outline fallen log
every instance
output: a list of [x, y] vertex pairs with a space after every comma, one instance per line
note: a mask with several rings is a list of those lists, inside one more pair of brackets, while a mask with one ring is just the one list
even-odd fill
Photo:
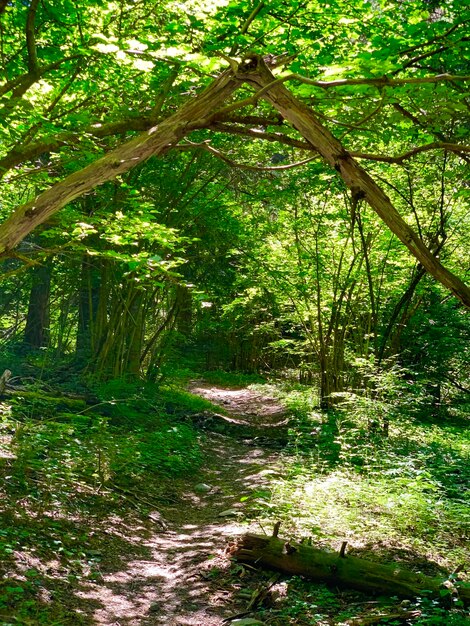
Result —
[[301, 575], [322, 582], [340, 587], [347, 587], [363, 591], [412, 598], [428, 592], [438, 596], [458, 596], [466, 605], [470, 605], [470, 584], [431, 577], [405, 569], [400, 563], [384, 564], [368, 561], [345, 553], [345, 542], [338, 553], [327, 552], [303, 543], [284, 540], [277, 537], [278, 526], [272, 537], [252, 534], [245, 534], [231, 551], [233, 556], [240, 562], [253, 563], [294, 575]]

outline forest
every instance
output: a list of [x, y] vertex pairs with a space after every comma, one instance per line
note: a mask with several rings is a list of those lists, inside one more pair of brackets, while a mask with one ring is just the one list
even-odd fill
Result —
[[459, 0], [0, 0], [0, 626], [257, 626], [464, 626], [470, 623], [470, 435], [470, 176], [470, 4]]

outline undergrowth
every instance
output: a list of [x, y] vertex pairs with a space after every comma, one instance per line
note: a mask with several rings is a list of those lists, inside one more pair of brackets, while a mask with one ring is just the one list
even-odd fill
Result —
[[[75, 612], [69, 614], [62, 584], [83, 580], [94, 580], [99, 574], [100, 549], [96, 549], [94, 538], [102, 532], [99, 520], [108, 517], [121, 525], [126, 514], [146, 515], [163, 503], [177, 499], [175, 482], [197, 472], [202, 460], [198, 434], [187, 415], [208, 409], [211, 403], [181, 391], [120, 381], [93, 387], [91, 403], [65, 396], [53, 397], [33, 388], [0, 402], [0, 472], [2, 479], [0, 514], [0, 560], [6, 574], [0, 581], [0, 624], [16, 624], [73, 625], [82, 623], [80, 615]], [[59, 602], [41, 602], [51, 593], [53, 588]], [[51, 567], [45, 564], [52, 561], [57, 563]]]
[[[468, 543], [470, 532], [470, 512], [468, 494], [470, 482], [470, 432], [461, 426], [465, 419], [461, 412], [457, 417], [452, 411], [433, 417], [421, 410], [419, 404], [403, 393], [364, 398], [345, 394], [331, 411], [321, 411], [316, 390], [296, 384], [256, 385], [256, 389], [279, 397], [290, 411], [291, 421], [288, 444], [283, 454], [283, 471], [273, 477], [268, 488], [255, 491], [248, 500], [252, 518], [268, 529], [277, 520], [282, 521], [282, 535], [299, 539], [309, 537], [313, 544], [328, 550], [339, 550], [343, 541], [347, 541], [350, 553], [371, 560], [405, 563], [407, 567], [429, 575], [446, 577], [456, 569], [461, 569], [460, 577], [467, 581]], [[327, 598], [314, 599], [316, 586], [306, 595], [294, 580], [286, 607], [280, 610], [287, 624], [362, 624], [361, 620], [348, 622], [347, 607], [343, 619]], [[458, 601], [453, 607], [424, 595], [408, 606], [414, 617], [376, 620], [372, 623], [432, 626], [463, 626], [470, 619]], [[349, 617], [359, 614], [356, 606]]]
[[[80, 625], [83, 618], [67, 609], [67, 584], [99, 579], [104, 527], [99, 524], [122, 522], [130, 510], [144, 517], [160, 504], [177, 500], [178, 480], [196, 476], [202, 462], [198, 433], [188, 416], [222, 409], [172, 384], [155, 386], [137, 381], [122, 380], [88, 385], [88, 401], [63, 395], [51, 396], [52, 390], [41, 383], [0, 403], [0, 471], [3, 478], [0, 538], [0, 559], [7, 573], [0, 583], [0, 624]], [[337, 550], [343, 541], [348, 541], [348, 550], [367, 559], [407, 563], [407, 567], [435, 576], [445, 576], [466, 562], [470, 520], [468, 502], [470, 435], [462, 427], [462, 414], [435, 419], [420, 412], [409, 396], [393, 387], [377, 397], [343, 396], [333, 410], [321, 412], [316, 390], [287, 382], [269, 383], [253, 376], [233, 375], [219, 371], [203, 375], [209, 384], [231, 387], [250, 385], [252, 389], [280, 398], [292, 416], [288, 443], [281, 457], [281, 471], [269, 474], [269, 485], [244, 497], [249, 518], [266, 527], [281, 519], [283, 536], [310, 537], [315, 545]], [[371, 607], [364, 606], [364, 596], [340, 593], [295, 577], [286, 580], [286, 602], [258, 611], [261, 618], [276, 625], [314, 624], [322, 626], [365, 623], [376, 615], [375, 624], [424, 626], [464, 626], [468, 619], [459, 603], [451, 607], [425, 595], [405, 605], [409, 618], [394, 619], [398, 599], [373, 599]], [[129, 545], [116, 533], [112, 541], [118, 551], [129, 551]], [[380, 619], [379, 612], [393, 617]], [[54, 592], [54, 603], [46, 600]]]
[[470, 433], [448, 420], [425, 423], [408, 415], [395, 416], [386, 435], [370, 418], [370, 414], [351, 410], [350, 403], [322, 413], [315, 404], [316, 399], [311, 390], [297, 388], [283, 396], [293, 415], [289, 443], [284, 456], [285, 469], [283, 477], [272, 481], [270, 492], [264, 503], [256, 502], [269, 518], [283, 519], [291, 531], [300, 536], [313, 536], [319, 543], [346, 540], [359, 549], [372, 545], [391, 550], [410, 551], [410, 559], [417, 554], [428, 557], [446, 568], [454, 568], [467, 559], [466, 548], [470, 526], [468, 487], [470, 483]]

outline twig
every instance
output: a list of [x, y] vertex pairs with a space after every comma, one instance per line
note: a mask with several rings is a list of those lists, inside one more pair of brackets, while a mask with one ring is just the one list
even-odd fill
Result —
[[235, 162], [218, 150], [209, 145], [208, 141], [197, 143], [186, 141], [186, 142], [175, 147], [178, 150], [189, 150], [197, 148], [209, 152], [232, 167], [234, 167], [251, 171], [283, 171], [304, 165], [314, 160], [319, 159], [317, 155], [297, 162], [281, 166], [254, 166], [247, 164], [242, 164]]
[[[121, 492], [120, 495], [123, 498], [129, 501], [133, 498], [137, 501], [147, 505], [155, 509], [155, 504], [145, 499], [130, 491], [111, 483], [109, 486], [114, 490]], [[163, 530], [167, 530], [168, 528], [167, 524], [163, 520], [156, 517], [155, 514], [150, 513], [149, 516], [150, 518], [161, 526]]]
[[[258, 14], [265, 6], [265, 2], [261, 1], [252, 11], [244, 23], [240, 30], [240, 34], [246, 34], [250, 25], [256, 18]], [[237, 45], [238, 44], [234, 43], [230, 51], [230, 55], [234, 55], [237, 49]]]
[[253, 611], [245, 611], [235, 614], [223, 619], [222, 622], [223, 624], [226, 623], [232, 622], [233, 620], [244, 617], [250, 614]]
[[266, 596], [269, 591], [278, 581], [280, 577], [280, 574], [276, 574], [266, 583], [261, 584], [253, 593], [252, 597], [247, 607], [247, 611], [251, 611], [255, 606], [261, 603]]

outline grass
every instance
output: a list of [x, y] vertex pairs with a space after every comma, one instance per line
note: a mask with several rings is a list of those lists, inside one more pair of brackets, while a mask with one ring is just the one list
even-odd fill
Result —
[[[99, 396], [93, 406], [62, 404], [39, 393], [21, 395], [0, 403], [0, 474], [2, 479], [0, 513], [0, 561], [6, 574], [0, 581], [0, 623], [4, 626], [12, 624], [77, 625], [90, 622], [68, 607], [67, 584], [96, 579], [99, 574], [99, 555], [107, 544], [110, 552], [129, 554], [133, 547], [120, 540], [140, 515], [145, 520], [148, 512], [177, 497], [177, 481], [197, 472], [202, 462], [198, 433], [187, 418], [192, 412], [207, 409], [209, 403], [165, 388], [157, 397], [155, 389], [131, 388], [115, 383], [107, 388], [95, 389]], [[115, 538], [105, 520], [109, 518], [119, 528]]]
[[465, 543], [469, 536], [470, 524], [468, 489], [470, 482], [470, 432], [445, 422], [424, 425], [416, 421], [397, 419], [391, 424], [388, 438], [367, 429], [367, 420], [354, 419], [342, 412], [322, 413], [312, 407], [312, 397], [307, 391], [302, 415], [299, 392], [295, 390], [290, 400], [298, 412], [290, 436], [290, 445], [285, 458], [285, 476], [272, 482], [267, 510], [270, 518], [284, 519], [290, 531], [298, 535], [312, 535], [322, 542], [347, 540], [358, 548], [368, 544], [410, 551], [410, 554], [432, 559], [440, 566], [452, 569], [467, 559]]

